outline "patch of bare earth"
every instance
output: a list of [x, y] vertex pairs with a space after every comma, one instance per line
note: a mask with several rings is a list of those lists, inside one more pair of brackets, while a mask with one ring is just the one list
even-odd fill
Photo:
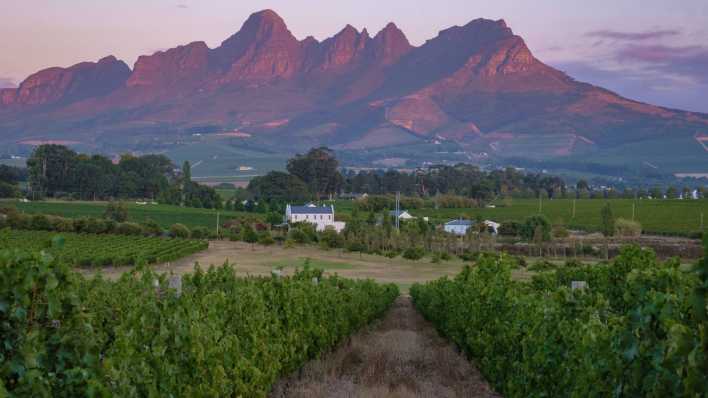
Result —
[[274, 398], [285, 397], [402, 397], [498, 397], [471, 362], [453, 348], [446, 340], [439, 336], [431, 324], [424, 319], [413, 307], [410, 297], [399, 297], [385, 317], [370, 328], [355, 335], [335, 351], [304, 366], [300, 371], [276, 384], [270, 396]]

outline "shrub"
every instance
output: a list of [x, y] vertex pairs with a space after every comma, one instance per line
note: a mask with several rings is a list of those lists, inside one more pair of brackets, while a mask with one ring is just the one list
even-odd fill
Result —
[[241, 240], [245, 242], [250, 243], [252, 244], [257, 242], [258, 240], [258, 235], [251, 226], [252, 225], [247, 224], [242, 228], [241, 235]]
[[151, 236], [160, 236], [163, 234], [163, 230], [161, 226], [155, 221], [151, 219], [149, 219], [142, 223], [142, 227], [145, 234]]
[[293, 228], [289, 231], [288, 235], [288, 239], [293, 241], [296, 243], [300, 244], [309, 243], [310, 241], [308, 235], [299, 228]]
[[410, 260], [414, 260], [414, 261], [422, 259], [425, 255], [425, 251], [423, 248], [419, 247], [413, 247], [406, 249], [403, 253], [403, 258]]
[[350, 252], [364, 252], [366, 251], [366, 247], [363, 243], [354, 241], [355, 242], [349, 242], [346, 246], [346, 250]]
[[344, 240], [342, 236], [338, 234], [335, 230], [331, 228], [327, 228], [325, 231], [320, 234], [320, 241], [325, 248], [338, 248], [343, 246]]
[[130, 222], [121, 222], [116, 225], [115, 232], [121, 235], [142, 235], [144, 232], [142, 228], [139, 224]]
[[400, 252], [396, 250], [388, 250], [390, 251], [386, 251], [382, 254], [386, 257], [392, 259], [400, 255]]
[[171, 225], [169, 232], [171, 236], [177, 238], [189, 238], [190, 236], [190, 231], [185, 225], [178, 223]]
[[615, 220], [614, 226], [615, 228], [615, 235], [622, 237], [631, 237], [635, 238], [640, 236], [642, 232], [642, 227], [640, 223], [635, 221], [628, 220], [623, 218], [619, 218]]
[[99, 234], [107, 232], [107, 227], [106, 223], [102, 220], [94, 218], [82, 218], [75, 220], [74, 225], [76, 229], [76, 232], [83, 233]]
[[30, 226], [29, 226], [31, 230], [46, 231], [50, 231], [53, 229], [51, 223], [49, 219], [46, 215], [40, 214], [35, 215], [31, 216]]
[[547, 261], [543, 260], [540, 260], [532, 264], [528, 267], [528, 270], [533, 271], [545, 271], [555, 269], [555, 265]]
[[211, 233], [209, 229], [205, 227], [201, 226], [200, 226], [193, 228], [191, 232], [191, 237], [195, 239], [207, 239], [210, 237]]
[[258, 239], [258, 243], [261, 245], [265, 246], [269, 246], [274, 245], [275, 241], [271, 235], [270, 232], [266, 231], [261, 233]]
[[552, 229], [552, 233], [554, 238], [566, 238], [570, 235], [569, 234], [568, 230], [563, 225], [560, 224], [554, 225]]
[[126, 207], [124, 203], [120, 202], [116, 202], [111, 201], [108, 204], [104, 213], [104, 218], [107, 219], [113, 220], [117, 222], [123, 222], [127, 221], [128, 217], [128, 212]]
[[506, 236], [519, 236], [522, 226], [519, 222], [505, 222], [500, 225], [498, 231], [499, 235]]
[[15, 211], [7, 213], [7, 225], [15, 229], [30, 229], [31, 216]]

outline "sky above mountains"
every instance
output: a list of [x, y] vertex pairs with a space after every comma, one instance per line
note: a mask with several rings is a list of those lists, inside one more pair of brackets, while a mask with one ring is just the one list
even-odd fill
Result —
[[504, 19], [517, 35], [521, 35], [538, 58], [578, 79], [605, 87], [631, 98], [659, 105], [708, 113], [708, 3], [704, 0], [683, 0], [679, 2], [651, 0], [602, 0], [591, 2], [576, 0], [551, 0], [528, 2], [500, 0], [489, 2], [469, 0], [443, 0], [412, 3], [404, 0], [340, 0], [336, 1], [314, 0], [235, 1], [231, 0], [126, 0], [118, 2], [96, 2], [92, 0], [32, 0], [0, 5], [4, 16], [0, 33], [0, 87], [13, 87], [31, 73], [50, 66], [66, 66], [112, 54], [132, 66], [138, 56], [200, 40], [214, 48], [239, 29], [250, 13], [266, 8], [274, 9], [282, 16], [295, 36], [301, 40], [310, 34], [321, 40], [341, 30], [347, 24], [376, 33], [391, 20], [401, 27], [413, 45], [419, 45], [451, 25], [462, 25], [476, 18]]

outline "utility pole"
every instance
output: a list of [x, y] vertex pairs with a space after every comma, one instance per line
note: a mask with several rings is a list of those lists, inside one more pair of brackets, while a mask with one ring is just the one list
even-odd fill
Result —
[[216, 232], [217, 238], [218, 240], [219, 234], [219, 228], [220, 224], [219, 220], [220, 216], [220, 214], [217, 210], [216, 217]]
[[704, 230], [704, 214], [702, 211], [700, 214], [700, 231], [703, 232]]
[[542, 214], [542, 198], [541, 191], [539, 191], [539, 214]]
[[635, 212], [636, 202], [633, 202], [632, 207], [632, 221], [636, 220], [635, 219]]
[[396, 194], [396, 205], [395, 203], [396, 209], [395, 213], [396, 221], [396, 227], [397, 231], [400, 231], [400, 191], [397, 191]]

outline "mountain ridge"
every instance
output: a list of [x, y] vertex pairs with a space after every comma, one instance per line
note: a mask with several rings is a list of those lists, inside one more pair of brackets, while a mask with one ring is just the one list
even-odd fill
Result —
[[[32, 137], [81, 139], [94, 146], [121, 145], [129, 147], [154, 135], [179, 136], [204, 126], [221, 131], [243, 131], [276, 148], [301, 148], [318, 143], [338, 147], [378, 148], [395, 144], [397, 135], [407, 143], [414, 137], [426, 141], [443, 139], [457, 142], [464, 151], [501, 156], [523, 154], [534, 139], [549, 141], [548, 156], [565, 156], [648, 140], [685, 137], [689, 146], [693, 135], [708, 129], [708, 115], [664, 108], [627, 99], [610, 91], [579, 81], [543, 63], [532, 54], [522, 37], [515, 35], [504, 20], [475, 19], [464, 25], [447, 28], [418, 47], [411, 45], [406, 36], [392, 21], [372, 37], [365, 28], [361, 32], [349, 24], [330, 38], [319, 41], [310, 36], [300, 41], [289, 30], [284, 20], [271, 9], [252, 14], [238, 31], [213, 49], [200, 41], [138, 57], [132, 69], [111, 55], [93, 63], [82, 63], [66, 68], [48, 68], [31, 75], [15, 89], [0, 89], [0, 140], [9, 141]], [[284, 146], [281, 137], [289, 137]]]

